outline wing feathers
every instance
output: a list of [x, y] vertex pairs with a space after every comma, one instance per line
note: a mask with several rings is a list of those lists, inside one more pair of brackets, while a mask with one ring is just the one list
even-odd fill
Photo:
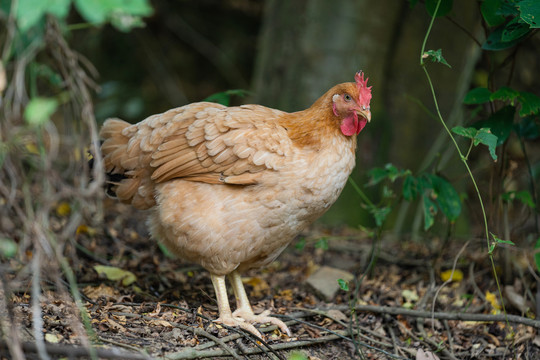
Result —
[[107, 120], [100, 134], [105, 139], [102, 148], [108, 170], [120, 172], [127, 177], [118, 184], [116, 189], [118, 197], [130, 201], [137, 207], [146, 208], [153, 205], [153, 194], [154, 184], [176, 178], [218, 184], [252, 185], [262, 180], [265, 171], [279, 170], [292, 150], [292, 144], [285, 129], [279, 126], [275, 119], [285, 113], [259, 106], [247, 106], [228, 108], [221, 105], [209, 103], [197, 103], [168, 111], [162, 114], [154, 115], [135, 125], [130, 125], [122, 120], [114, 119]]

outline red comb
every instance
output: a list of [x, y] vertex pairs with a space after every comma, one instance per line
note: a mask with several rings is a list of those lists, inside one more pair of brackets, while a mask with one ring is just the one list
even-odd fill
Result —
[[364, 80], [364, 74], [361, 70], [355, 74], [355, 79], [357, 87], [359, 94], [359, 105], [369, 108], [370, 101], [372, 97], [371, 90], [372, 86], [368, 87], [367, 86], [367, 81], [370, 79], [368, 78]]

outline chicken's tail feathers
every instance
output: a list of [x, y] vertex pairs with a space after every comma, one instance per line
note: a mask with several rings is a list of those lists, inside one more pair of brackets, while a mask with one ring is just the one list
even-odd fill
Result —
[[138, 147], [133, 146], [131, 150], [128, 148], [130, 137], [124, 130], [132, 124], [116, 118], [105, 120], [100, 132], [100, 136], [103, 140], [101, 147], [105, 170], [107, 175], [106, 182], [107, 195], [117, 198], [123, 202], [130, 203], [137, 208], [142, 209], [147, 209], [154, 205], [154, 198], [153, 200], [151, 185], [147, 184], [149, 177], [146, 173], [147, 170], [139, 167], [138, 159], [141, 154], [134, 150]]

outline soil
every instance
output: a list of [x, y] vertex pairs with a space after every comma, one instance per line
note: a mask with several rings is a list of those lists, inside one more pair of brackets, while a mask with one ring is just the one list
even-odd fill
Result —
[[[265, 339], [257, 339], [241, 330], [226, 327], [211, 321], [217, 318], [217, 307], [208, 273], [198, 266], [170, 257], [148, 237], [143, 213], [107, 199], [104, 228], [79, 227], [76, 238], [66, 248], [82, 297], [82, 304], [88, 316], [92, 332], [85, 330], [63, 277], [50, 282], [43, 281], [40, 305], [45, 349], [51, 358], [88, 358], [85, 343], [94, 342], [98, 358], [152, 358], [185, 359], [191, 358], [308, 359], [341, 359], [354, 358], [377, 359], [540, 359], [539, 321], [526, 324], [517, 322], [441, 319], [406, 313], [410, 310], [465, 315], [484, 314], [500, 320], [503, 313], [494, 276], [485, 247], [485, 239], [473, 239], [466, 243], [458, 238], [448, 242], [436, 238], [414, 241], [386, 236], [375, 242], [364, 232], [355, 229], [315, 226], [295, 240], [271, 267], [246, 272], [244, 282], [255, 312], [267, 309], [288, 323], [293, 337], [288, 337], [273, 327], [260, 327]], [[510, 282], [502, 285], [507, 313], [525, 321], [535, 317], [534, 295], [537, 291], [537, 284], [530, 270], [530, 255], [516, 247], [498, 247], [496, 253], [509, 255], [509, 267], [497, 272], [511, 271]], [[30, 278], [12, 290], [11, 307], [10, 324], [16, 323], [19, 340], [27, 358], [38, 358], [39, 344], [34, 337]], [[343, 285], [333, 298], [327, 300], [305, 280], [322, 266], [344, 270], [356, 276], [354, 280]], [[97, 273], [100, 265], [119, 269], [121, 278]], [[0, 346], [1, 359], [14, 358], [5, 340]], [[350, 310], [365, 305], [378, 306], [381, 311]], [[386, 308], [403, 309], [403, 314], [388, 314]], [[446, 282], [455, 263], [454, 279]], [[2, 321], [3, 333], [13, 335]]]

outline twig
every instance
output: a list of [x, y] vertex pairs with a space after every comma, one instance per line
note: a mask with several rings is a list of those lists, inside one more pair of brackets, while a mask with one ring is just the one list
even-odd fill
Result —
[[[358, 305], [353, 309], [356, 311], [360, 311], [378, 313], [386, 313], [392, 315], [400, 315], [414, 317], [439, 319], [444, 320], [474, 321], [493, 322], [504, 322], [507, 318], [510, 323], [516, 323], [540, 329], [540, 320], [536, 320], [516, 315], [508, 315], [500, 314], [496, 315], [484, 314], [462, 313], [438, 312], [420, 311], [394, 307], [377, 306], [369, 305]], [[350, 308], [346, 305], [341, 305], [328, 308], [331, 309], [336, 309], [344, 311]]]
[[[439, 292], [448, 284], [453, 281], [453, 277], [455, 272], [458, 260], [463, 252], [470, 242], [471, 241], [467, 241], [462, 247], [459, 251], [454, 260], [451, 273], [449, 279], [448, 279], [442, 284], [440, 286], [436, 291], [432, 301], [432, 313], [434, 313], [436, 303]], [[432, 331], [434, 331], [434, 323], [432, 320]]]
[[[46, 343], [45, 345], [47, 353], [51, 355], [67, 356], [69, 358], [87, 356], [91, 355], [88, 348], [79, 346], [65, 345], [61, 345]], [[98, 357], [104, 359], [120, 359], [143, 360], [151, 360], [152, 358], [147, 355], [121, 351], [114, 349], [105, 349], [99, 348], [94, 350]], [[37, 347], [35, 343], [23, 343], [22, 348], [25, 352], [34, 353], [38, 351]], [[0, 341], [0, 351], [4, 351], [9, 348], [5, 341]]]
[[[172, 326], [176, 327], [193, 332], [196, 335], [200, 335], [205, 337], [213, 341], [219, 345], [231, 356], [236, 359], [241, 359], [236, 352], [221, 340], [218, 338], [212, 335], [203, 329], [185, 325], [183, 324], [168, 321]], [[159, 320], [159, 318], [134, 313], [118, 312], [111, 312], [111, 314], [128, 317], [137, 318], [150, 321]], [[176, 358], [167, 356], [167, 358], [172, 359]]]
[[102, 342], [108, 343], [116, 346], [121, 347], [138, 352], [142, 351], [141, 350], [141, 349], [135, 346], [128, 344], [127, 344], [110, 339], [105, 338], [101, 336], [98, 336], [98, 339]]

